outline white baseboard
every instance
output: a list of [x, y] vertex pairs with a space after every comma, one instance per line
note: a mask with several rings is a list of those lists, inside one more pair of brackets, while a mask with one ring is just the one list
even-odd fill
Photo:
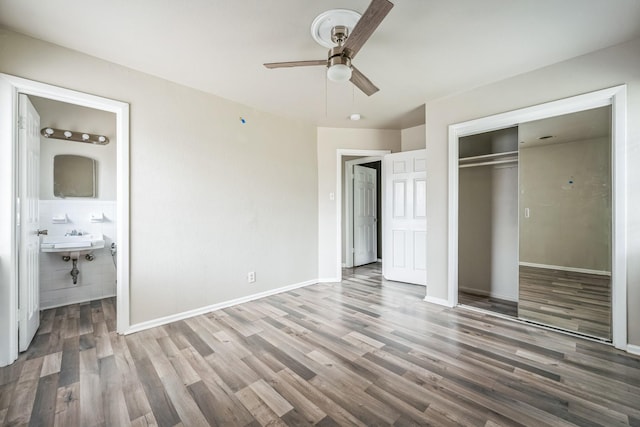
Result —
[[519, 262], [519, 266], [524, 266], [537, 268], [550, 269], [580, 273], [589, 274], [608, 276], [612, 276], [610, 271], [604, 271], [587, 269], [570, 267], [551, 265], [538, 264], [534, 263], [524, 262]]
[[318, 280], [307, 281], [247, 296], [187, 311], [131, 325], [124, 333], [125, 335], [141, 331], [199, 315], [251, 301], [284, 292], [318, 283]]
[[426, 302], [432, 303], [450, 308], [453, 307], [453, 304], [449, 302], [449, 300], [441, 298], [433, 297], [429, 296], [425, 296], [423, 300]]
[[640, 345], [636, 345], [629, 344], [628, 343], [626, 348], [627, 352], [636, 355], [640, 355]]
[[341, 279], [339, 278], [334, 277], [332, 278], [319, 278], [317, 281], [317, 283], [336, 283], [341, 282]]
[[503, 300], [514, 302], [518, 302], [519, 299], [508, 296], [489, 291], [466, 287], [458, 287], [459, 291], [464, 292], [471, 294], [483, 296], [487, 296]]

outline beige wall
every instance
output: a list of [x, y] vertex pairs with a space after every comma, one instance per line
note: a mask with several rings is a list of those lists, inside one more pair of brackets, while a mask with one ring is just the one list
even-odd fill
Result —
[[[426, 132], [425, 125], [420, 125], [413, 127], [400, 130], [400, 151], [411, 151], [425, 148], [425, 144]], [[346, 220], [345, 215], [345, 201], [344, 186], [342, 186], [342, 213], [341, 217], [342, 225], [342, 235], [343, 247], [341, 257], [341, 263], [346, 264], [346, 258], [344, 242], [346, 238], [344, 225]], [[353, 130], [341, 129], [334, 129], [334, 131], [343, 131], [349, 134], [366, 135], [372, 132], [377, 133], [382, 131], [370, 130], [360, 130], [366, 133], [358, 132], [354, 133]], [[379, 135], [385, 138], [392, 135], [390, 141], [395, 148], [397, 136], [394, 134], [398, 131], [393, 131], [387, 132], [383, 131]], [[349, 160], [360, 158], [362, 156], [343, 156], [343, 167], [342, 176], [344, 177], [345, 173], [344, 168], [344, 163]], [[359, 145], [359, 136], [349, 142]], [[378, 251], [378, 258], [381, 258], [382, 254], [381, 251]], [[381, 239], [381, 233], [378, 233], [378, 239]], [[354, 148], [345, 146], [339, 148]], [[379, 221], [379, 226], [382, 224]], [[398, 151], [395, 149], [392, 151]]]
[[[521, 148], [519, 154], [520, 184], [520, 243], [519, 256], [521, 262], [611, 272], [611, 174], [610, 137]], [[524, 209], [529, 209], [529, 218], [524, 217]]]
[[[318, 188], [316, 128], [310, 124], [282, 118], [73, 51], [0, 29], [0, 72], [1, 72], [130, 103], [130, 274], [131, 320], [133, 324], [245, 296], [315, 279], [318, 275]], [[247, 271], [256, 271], [257, 283], [247, 284]], [[239, 116], [246, 117], [247, 124], [240, 124]]]
[[[374, 150], [390, 150], [394, 152], [400, 151], [401, 134], [399, 130], [349, 129], [325, 128], [317, 128], [318, 180], [318, 275], [321, 280], [335, 280], [340, 274], [340, 265], [341, 255], [338, 251], [338, 235], [340, 223], [336, 204], [338, 190], [337, 149]], [[334, 200], [330, 200], [330, 193], [334, 193]]]
[[518, 301], [518, 164], [495, 166], [482, 166], [459, 169], [459, 260], [458, 277], [459, 289], [487, 294], [497, 298]]
[[640, 162], [640, 107], [640, 38], [633, 41], [569, 60], [444, 99], [427, 104], [427, 204], [427, 219], [429, 227], [427, 270], [427, 296], [446, 299], [448, 278], [447, 271], [448, 175], [448, 162], [447, 139], [449, 125], [601, 89], [627, 83], [628, 108], [627, 141], [628, 176], [627, 195], [628, 237], [628, 309], [629, 343], [640, 345], [640, 214], [640, 169], [632, 167]]
[[401, 151], [411, 151], [415, 150], [424, 149], [426, 145], [426, 125], [419, 125], [414, 127], [403, 129], [401, 131]]

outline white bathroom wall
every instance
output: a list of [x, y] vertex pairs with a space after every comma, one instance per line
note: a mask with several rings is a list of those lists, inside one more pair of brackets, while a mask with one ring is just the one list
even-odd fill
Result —
[[[104, 235], [105, 241], [105, 247], [93, 252], [95, 259], [91, 262], [80, 256], [77, 267], [80, 271], [77, 282], [74, 286], [70, 273], [73, 263], [63, 261], [61, 253], [40, 253], [40, 303], [42, 309], [63, 305], [114, 296], [116, 291], [116, 270], [110, 251], [110, 247], [116, 236], [116, 201], [100, 201], [88, 200], [40, 200], [40, 227], [48, 229], [50, 235], [61, 235], [74, 229], [85, 233], [100, 233]], [[69, 221], [64, 224], [52, 224], [52, 217], [66, 215]], [[91, 223], [90, 214], [102, 213], [104, 218], [102, 223]]]

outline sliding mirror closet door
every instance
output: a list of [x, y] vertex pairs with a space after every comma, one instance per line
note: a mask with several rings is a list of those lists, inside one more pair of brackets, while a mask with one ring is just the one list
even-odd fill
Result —
[[520, 318], [578, 333], [609, 340], [611, 336], [611, 270], [612, 216], [611, 107], [608, 106], [521, 124], [519, 130], [519, 295], [518, 314]]

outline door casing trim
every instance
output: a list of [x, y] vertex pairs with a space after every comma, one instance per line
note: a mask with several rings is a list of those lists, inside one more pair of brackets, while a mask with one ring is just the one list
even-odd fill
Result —
[[[342, 250], [343, 246], [342, 235], [342, 188], [344, 184], [342, 176], [342, 156], [376, 157], [391, 153], [391, 150], [377, 150], [355, 149], [336, 149], [336, 165], [337, 174], [335, 195], [337, 232], [336, 241], [337, 243], [335, 265], [335, 275], [331, 280], [342, 281]], [[381, 202], [384, 207], [384, 192]]]
[[627, 350], [627, 201], [626, 155], [627, 145], [627, 85], [620, 85], [609, 88], [511, 111], [451, 125], [448, 130], [449, 155], [448, 224], [448, 289], [447, 298], [431, 301], [451, 307], [458, 305], [458, 138], [465, 136], [502, 129], [523, 123], [609, 105], [612, 107], [612, 217], [612, 343], [617, 349]]
[[[353, 235], [353, 197], [353, 171], [352, 166], [380, 161], [382, 166], [383, 156], [371, 156], [352, 160], [345, 162], [344, 187], [346, 204], [345, 209], [345, 213], [346, 223], [344, 224], [346, 233], [345, 234], [345, 239], [342, 243], [342, 249], [348, 252], [349, 248], [354, 248]], [[354, 258], [353, 253], [349, 256], [345, 257], [346, 262], [344, 267], [351, 268], [354, 264], [353, 260]], [[378, 203], [382, 206], [382, 197], [375, 202]], [[383, 237], [378, 235], [377, 240], [381, 239]], [[378, 252], [378, 260], [382, 254]], [[381, 217], [377, 219], [381, 222]]]
[[16, 233], [16, 191], [17, 179], [15, 173], [17, 169], [16, 156], [18, 109], [18, 94], [32, 95], [114, 113], [116, 117], [117, 196], [117, 227], [116, 240], [118, 244], [117, 261], [117, 333], [125, 333], [130, 329], [129, 272], [129, 136], [129, 104], [127, 103], [9, 75], [0, 73], [1, 88], [0, 93], [0, 103], [7, 108], [8, 113], [0, 124], [0, 155], [10, 157], [11, 180], [1, 184], [0, 197], [8, 202], [11, 212], [9, 216], [0, 218], [3, 222], [0, 227], [5, 230], [10, 230], [10, 242], [12, 255], [8, 263], [9, 274], [8, 293], [9, 297], [0, 309], [7, 317], [8, 325], [16, 325], [0, 335], [0, 353], [0, 367], [9, 364], [18, 358], [18, 325], [17, 321], [18, 299], [18, 267], [16, 251], [19, 243]]

